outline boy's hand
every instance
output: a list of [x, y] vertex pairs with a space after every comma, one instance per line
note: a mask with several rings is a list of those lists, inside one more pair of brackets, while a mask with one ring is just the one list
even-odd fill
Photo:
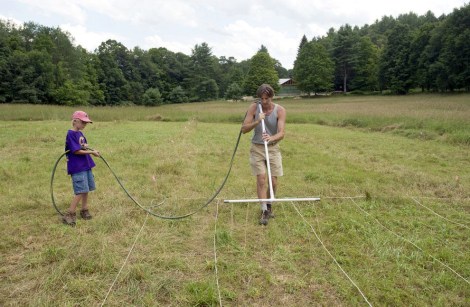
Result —
[[94, 156], [99, 157], [100, 155], [99, 151], [93, 150], [92, 149], [91, 154]]

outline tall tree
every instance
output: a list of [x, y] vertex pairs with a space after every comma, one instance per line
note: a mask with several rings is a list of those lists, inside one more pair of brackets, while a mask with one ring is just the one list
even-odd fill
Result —
[[239, 64], [234, 57], [227, 58], [223, 56], [219, 58], [219, 64], [221, 72], [222, 79], [219, 85], [219, 97], [226, 97], [225, 93], [232, 84], [236, 84], [240, 87], [243, 83], [243, 73], [241, 69]]
[[355, 57], [353, 64], [354, 74], [350, 82], [350, 89], [352, 90], [375, 91], [379, 89], [378, 77], [379, 53], [378, 49], [371, 41], [369, 37], [358, 37], [356, 42], [353, 46], [352, 52], [354, 53]]
[[160, 72], [158, 77], [159, 83], [158, 87], [164, 100], [173, 101], [171, 97], [174, 89], [177, 88], [177, 93], [185, 92], [189, 89], [184, 81], [189, 79], [190, 69], [190, 57], [182, 53], [175, 53], [165, 48], [161, 47], [159, 48], [151, 48], [148, 52], [151, 62], [155, 65], [158, 71]]
[[409, 26], [398, 23], [391, 30], [387, 38], [387, 42], [381, 57], [381, 62], [380, 73], [384, 82], [383, 87], [388, 88], [395, 94], [407, 94], [413, 85], [413, 73], [410, 64], [411, 44], [412, 38]]
[[299, 55], [300, 51], [304, 45], [305, 45], [309, 42], [308, 41], [305, 35], [306, 34], [304, 34], [301, 39], [297, 52], [297, 56]]
[[442, 45], [439, 56], [439, 62], [441, 62], [446, 69], [447, 89], [452, 90], [463, 88], [470, 90], [470, 2], [464, 6], [462, 8], [456, 9], [444, 20], [440, 26], [442, 30], [437, 32], [437, 35], [442, 34], [440, 38]]
[[[193, 50], [190, 58], [191, 60], [191, 75], [188, 80], [192, 94], [191, 101], [203, 101], [212, 98], [218, 98], [218, 86], [214, 87], [214, 82], [217, 86], [217, 81], [221, 82], [219, 66], [218, 65], [218, 59], [212, 55], [212, 50], [205, 42], [200, 45], [196, 44]], [[210, 90], [210, 94], [203, 91], [205, 90]], [[217, 92], [213, 92], [213, 88], [217, 88]]]
[[358, 35], [355, 34], [352, 29], [348, 24], [344, 26], [340, 27], [333, 41], [333, 57], [336, 67], [336, 73], [339, 80], [341, 80], [341, 87], [344, 92], [347, 92], [349, 83], [352, 76], [354, 72], [354, 66], [357, 59], [357, 54], [353, 51], [355, 51], [355, 45], [358, 40]]
[[113, 105], [121, 104], [129, 99], [129, 93], [130, 87], [126, 77], [130, 72], [128, 68], [127, 58], [124, 55], [127, 49], [126, 47], [114, 40], [108, 40], [108, 41], [101, 43], [97, 50], [98, 66], [98, 80], [104, 91], [106, 104]]
[[250, 64], [250, 68], [246, 77], [244, 85], [244, 90], [246, 94], [254, 96], [256, 93], [256, 91], [261, 84], [268, 84], [272, 86], [275, 91], [279, 90], [279, 83], [278, 85], [279, 78], [277, 72], [275, 68], [275, 61], [270, 57], [269, 53], [259, 50], [251, 59]]
[[308, 93], [309, 96], [312, 92], [315, 94], [319, 92], [327, 91], [331, 90], [333, 86], [334, 68], [334, 64], [329, 55], [325, 47], [317, 41], [313, 40], [303, 46], [294, 64], [294, 78], [296, 81], [297, 87], [302, 91]]
[[414, 78], [416, 85], [421, 87], [422, 91], [431, 89], [433, 82], [432, 77], [431, 79], [429, 68], [432, 61], [433, 56], [429, 53], [430, 51], [427, 47], [429, 44], [431, 38], [432, 32], [435, 27], [435, 23], [426, 23], [416, 30], [413, 36], [411, 46], [410, 61], [410, 65], [412, 65], [412, 69], [414, 72]]

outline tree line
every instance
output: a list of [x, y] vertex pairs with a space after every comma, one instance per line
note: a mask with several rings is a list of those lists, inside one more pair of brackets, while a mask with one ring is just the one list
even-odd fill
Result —
[[406, 94], [416, 87], [424, 91], [442, 92], [460, 90], [470, 91], [470, 3], [448, 14], [437, 17], [429, 11], [421, 17], [413, 13], [403, 14], [395, 18], [385, 16], [371, 25], [366, 25], [361, 28], [347, 25], [341, 26], [337, 31], [330, 29], [325, 37], [314, 38], [310, 41], [304, 36], [301, 41], [294, 67], [293, 76], [301, 90], [308, 93], [324, 92], [332, 89], [345, 92], [378, 92], [388, 91], [395, 94]]
[[233, 57], [215, 56], [207, 43], [196, 44], [189, 55], [171, 51], [165, 48], [151, 48], [147, 51], [137, 47], [129, 49], [116, 40], [107, 40], [92, 52], [74, 44], [74, 37], [58, 28], [46, 27], [30, 21], [19, 27], [8, 21], [0, 20], [0, 103], [12, 103], [19, 102], [66, 105], [124, 105], [129, 104], [152, 105], [213, 100], [218, 98], [239, 99], [245, 95], [253, 95], [260, 84], [269, 82], [277, 91], [279, 78], [293, 78], [298, 88], [306, 94], [331, 91], [356, 92], [378, 92], [389, 91], [396, 94], [405, 94], [416, 87], [424, 91], [441, 91], [470, 90], [470, 5], [467, 4], [449, 14], [436, 17], [431, 11], [420, 17], [413, 13], [403, 14], [395, 18], [386, 15], [373, 24], [360, 27], [342, 26], [337, 30], [331, 28], [325, 36], [312, 38], [309, 42], [304, 35], [301, 39], [293, 69], [287, 71], [278, 60], [271, 57], [266, 47], [262, 45], [252, 58], [239, 62]]

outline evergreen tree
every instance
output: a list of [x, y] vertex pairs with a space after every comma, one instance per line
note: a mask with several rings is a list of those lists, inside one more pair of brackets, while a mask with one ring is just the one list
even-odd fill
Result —
[[447, 79], [446, 89], [451, 91], [457, 89], [463, 88], [470, 91], [470, 3], [459, 9], [455, 9], [442, 23], [437, 31], [437, 35], [440, 39], [441, 45], [438, 62], [442, 63], [445, 68], [441, 77], [443, 80]]
[[388, 88], [395, 94], [407, 94], [413, 85], [413, 73], [410, 65], [411, 43], [412, 39], [409, 26], [398, 23], [391, 30], [387, 38], [387, 42], [385, 46], [384, 51], [381, 57], [381, 62], [380, 73], [383, 78], [382, 88]]
[[435, 23], [426, 23], [416, 30], [413, 37], [411, 45], [410, 64], [414, 73], [414, 81], [416, 85], [421, 87], [422, 91], [431, 89], [433, 82], [432, 78], [431, 78], [429, 69], [432, 56], [428, 52], [430, 51], [427, 47], [430, 41], [432, 32], [435, 27]]
[[300, 51], [304, 45], [308, 43], [308, 41], [305, 35], [305, 33], [302, 37], [301, 41], [298, 48], [297, 55], [298, 56], [300, 52]]
[[279, 83], [278, 85], [279, 78], [276, 70], [275, 69], [275, 62], [268, 53], [260, 50], [251, 58], [250, 64], [250, 68], [247, 75], [245, 79], [244, 88], [245, 94], [255, 96], [256, 91], [261, 84], [268, 84], [272, 86], [275, 91], [279, 91]]
[[377, 47], [373, 45], [369, 37], [358, 37], [358, 41], [353, 45], [353, 49], [352, 51], [355, 56], [355, 59], [353, 63], [354, 74], [351, 78], [350, 83], [350, 90], [375, 91], [379, 89], [378, 77], [379, 51]]
[[179, 103], [188, 102], [189, 100], [186, 94], [181, 86], [175, 86], [177, 87], [173, 88], [169, 95], [169, 101], [173, 103]]
[[358, 59], [358, 54], [354, 51], [356, 51], [355, 46], [358, 42], [359, 38], [357, 34], [353, 32], [352, 28], [349, 25], [341, 26], [333, 40], [333, 57], [336, 67], [336, 75], [340, 83], [338, 84], [344, 93], [348, 92], [348, 87], [355, 72], [354, 68]]
[[319, 92], [327, 91], [331, 90], [333, 86], [334, 68], [334, 64], [324, 46], [320, 43], [316, 41], [311, 41], [303, 46], [294, 64], [294, 78], [296, 81], [297, 87], [302, 91], [308, 93], [309, 96], [312, 92], [315, 94]]
[[[217, 79], [220, 83], [220, 77], [219, 73], [218, 60], [212, 53], [211, 49], [206, 42], [200, 45], [196, 44], [195, 48], [192, 50], [191, 61], [191, 76], [187, 81], [189, 84], [192, 94], [191, 101], [204, 101], [217, 98], [219, 94], [218, 91]], [[217, 92], [212, 91], [217, 87]]]

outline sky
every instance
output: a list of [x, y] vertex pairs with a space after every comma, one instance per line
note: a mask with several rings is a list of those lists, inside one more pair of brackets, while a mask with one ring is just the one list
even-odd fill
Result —
[[0, 0], [0, 19], [9, 20], [20, 25], [25, 22], [32, 21], [41, 25], [61, 29], [70, 33], [74, 40], [74, 45], [80, 45], [92, 52], [103, 42], [109, 39], [113, 39], [132, 49], [137, 46], [145, 50], [152, 48], [164, 47], [172, 51], [191, 55], [195, 46], [206, 42], [215, 56], [233, 57], [239, 62], [251, 58], [264, 45], [272, 57], [280, 61], [284, 68], [289, 69], [293, 67], [299, 44], [304, 34], [309, 41], [314, 37], [324, 36], [331, 27], [337, 30], [345, 24], [362, 27], [367, 24], [371, 24], [385, 16], [397, 17], [401, 14], [412, 12], [422, 16], [429, 10], [436, 16], [452, 13], [453, 9], [463, 7], [468, 0], [339, 0], [218, 0], [94, 0]]

